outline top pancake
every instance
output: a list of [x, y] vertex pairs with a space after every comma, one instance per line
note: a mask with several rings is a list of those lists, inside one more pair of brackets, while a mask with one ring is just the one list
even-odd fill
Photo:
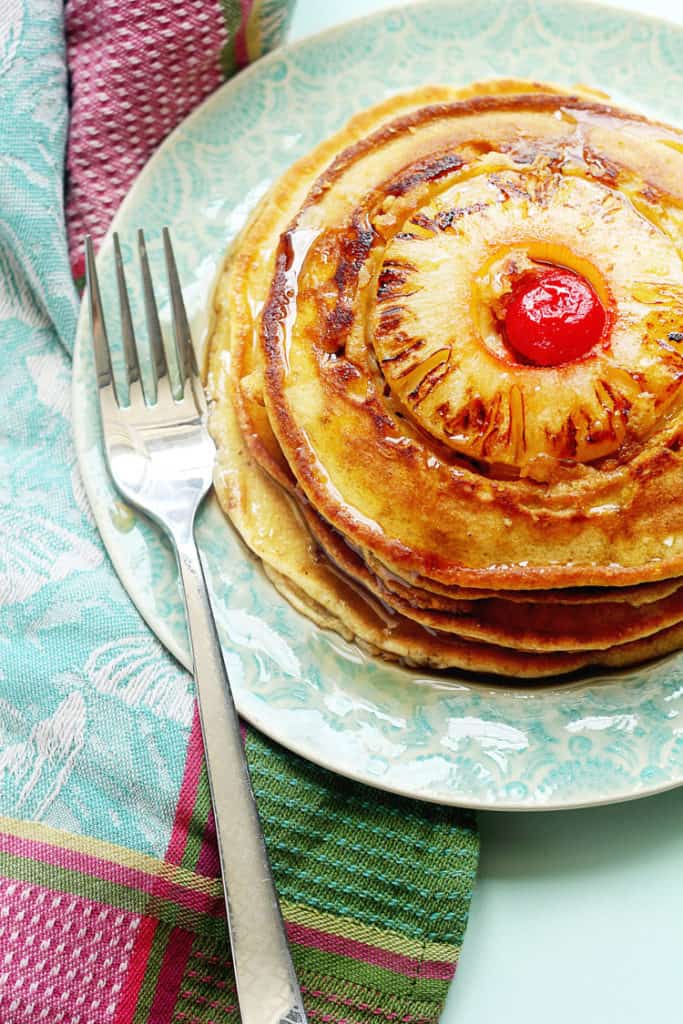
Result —
[[[261, 408], [276, 441], [269, 455], [285, 485], [298, 486], [318, 512], [353, 544], [401, 575], [414, 573], [447, 585], [509, 589], [626, 585], [678, 576], [683, 570], [683, 514], [678, 497], [681, 466], [680, 343], [674, 339], [683, 321], [683, 134], [586, 98], [545, 92], [481, 96], [409, 109], [423, 96], [394, 100], [325, 143], [326, 167], [315, 157], [289, 173], [283, 217], [257, 219], [246, 235], [246, 251], [261, 264], [252, 272], [250, 287], [266, 297], [254, 366], [262, 359], [266, 372], [245, 385], [252, 405]], [[609, 343], [582, 361], [550, 368], [520, 365], [502, 358], [490, 310], [511, 259], [558, 262], [585, 273], [609, 307], [612, 323]], [[629, 246], [614, 248], [615, 234], [630, 238]]]

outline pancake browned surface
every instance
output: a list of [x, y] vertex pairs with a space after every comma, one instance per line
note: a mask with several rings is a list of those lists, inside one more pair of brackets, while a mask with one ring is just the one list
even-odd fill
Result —
[[[208, 385], [213, 401], [211, 425], [220, 452], [215, 484], [221, 505], [282, 592], [316, 620], [386, 656], [416, 663], [540, 677], [596, 664], [622, 665], [676, 649], [683, 629], [683, 512], [677, 499], [681, 478], [683, 327], [683, 133], [581, 95], [529, 83], [486, 83], [461, 92], [436, 86], [392, 99], [362, 114], [289, 170], [264, 198], [231, 252], [216, 292], [216, 323], [210, 343]], [[608, 314], [604, 335], [586, 357], [547, 367], [516, 358], [507, 345], [500, 314], [516, 281], [539, 266], [569, 267], [589, 282]]]

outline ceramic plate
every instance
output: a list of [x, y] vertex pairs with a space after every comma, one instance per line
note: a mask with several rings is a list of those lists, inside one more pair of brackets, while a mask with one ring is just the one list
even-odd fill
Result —
[[[495, 809], [548, 809], [611, 802], [647, 794], [683, 783], [683, 654], [631, 671], [530, 688], [453, 674], [448, 677], [404, 670], [376, 660], [298, 615], [274, 590], [226, 522], [215, 502], [209, 499], [198, 523], [198, 535], [236, 700], [245, 718], [287, 747], [335, 771], [379, 787], [428, 800]], [[145, 226], [155, 267], [161, 272], [159, 233], [169, 223], [199, 342], [207, 331], [203, 311], [226, 246], [269, 185], [290, 163], [344, 123], [351, 114], [395, 92], [429, 82], [456, 84], [493, 76], [524, 76], [566, 84], [586, 83], [610, 93], [617, 102], [683, 125], [683, 30], [672, 25], [597, 6], [529, 0], [504, 5], [498, 0], [428, 3], [380, 13], [279, 50], [224, 86], [176, 130], [144, 169], [112, 224], [131, 248], [137, 226]], [[151, 524], [121, 504], [107, 475], [102, 450], [85, 316], [80, 319], [74, 374], [75, 431], [81, 470], [101, 534], [121, 580], [151, 628], [180, 661], [188, 665], [188, 644], [175, 564], [168, 545]], [[105, 305], [115, 308], [112, 248], [108, 237], [99, 258]]]

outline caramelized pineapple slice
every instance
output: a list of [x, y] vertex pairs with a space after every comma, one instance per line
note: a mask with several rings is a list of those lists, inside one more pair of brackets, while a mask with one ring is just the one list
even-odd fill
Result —
[[[539, 164], [527, 170], [498, 170], [472, 177], [441, 192], [400, 226], [386, 246], [376, 275], [369, 331], [379, 367], [395, 398], [419, 427], [463, 455], [495, 467], [541, 480], [548, 478], [559, 462], [586, 463], [615, 453], [634, 442], [642, 444], [677, 397], [683, 368], [683, 344], [675, 328], [683, 323], [683, 270], [674, 239], [637, 210], [626, 194], [575, 173], [565, 175]], [[588, 279], [607, 311], [607, 326], [598, 344], [583, 358], [557, 366], [533, 366], [522, 362], [506, 343], [504, 320], [506, 298], [521, 275], [546, 264], [568, 267]]]

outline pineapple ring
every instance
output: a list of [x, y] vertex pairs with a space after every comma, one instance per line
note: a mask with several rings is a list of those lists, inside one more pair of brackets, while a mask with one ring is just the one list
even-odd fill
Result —
[[[680, 356], [662, 345], [672, 302], [665, 297], [657, 311], [662, 333], [650, 330], [653, 304], [638, 297], [662, 280], [683, 299], [683, 264], [672, 239], [639, 213], [625, 195], [598, 182], [551, 171], [542, 153], [532, 168], [493, 171], [455, 183], [408, 218], [384, 249], [369, 322], [371, 339], [384, 379], [418, 426], [462, 454], [496, 467], [513, 468], [522, 474], [546, 481], [559, 462], [588, 462], [617, 452], [627, 438], [635, 442], [649, 435], [677, 393], [683, 367]], [[517, 277], [543, 260], [584, 273], [612, 314], [608, 334], [587, 358], [551, 368], [520, 364], [506, 347], [497, 308]], [[612, 252], [614, 236], [630, 240], [622, 255]], [[597, 253], [610, 253], [597, 267], [591, 262]]]

